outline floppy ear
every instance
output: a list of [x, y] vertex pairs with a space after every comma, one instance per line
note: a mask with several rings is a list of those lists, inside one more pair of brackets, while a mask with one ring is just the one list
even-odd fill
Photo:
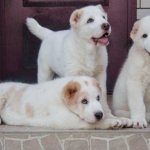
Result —
[[102, 5], [99, 4], [95, 6], [99, 7], [98, 8], [104, 12], [105, 12], [104, 7], [103, 9]]
[[130, 34], [131, 39], [134, 41], [136, 35], [138, 31], [139, 25], [139, 21], [136, 21], [133, 26], [132, 30]]
[[64, 88], [63, 93], [64, 99], [66, 104], [75, 104], [76, 103], [76, 99], [75, 98], [76, 94], [80, 91], [80, 87], [82, 87], [79, 85], [81, 84], [75, 81], [70, 81]]
[[70, 25], [73, 27], [77, 27], [78, 24], [81, 18], [82, 14], [82, 10], [78, 9], [72, 12], [74, 13], [71, 14], [70, 21]]

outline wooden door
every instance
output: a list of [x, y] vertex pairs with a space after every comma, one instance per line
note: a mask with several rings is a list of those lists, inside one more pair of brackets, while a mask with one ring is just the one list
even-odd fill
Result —
[[40, 42], [37, 38], [30, 34], [25, 25], [25, 19], [28, 17], [33, 17], [38, 20], [40, 24], [53, 30], [58, 30], [65, 29], [69, 28], [69, 19], [71, 12], [75, 9], [86, 5], [95, 4], [102, 4], [108, 13], [108, 17], [112, 27], [111, 43], [108, 48], [109, 58], [108, 77], [108, 81], [107, 83], [108, 87], [108, 91], [111, 92], [113, 88], [114, 84], [120, 68], [126, 56], [128, 51], [128, 47], [130, 43], [129, 37], [129, 33], [134, 22], [136, 18], [136, 0], [1, 0], [0, 3], [0, 81], [10, 80], [14, 80], [30, 82], [36, 82], [37, 66], [36, 64], [38, 51], [39, 50]]

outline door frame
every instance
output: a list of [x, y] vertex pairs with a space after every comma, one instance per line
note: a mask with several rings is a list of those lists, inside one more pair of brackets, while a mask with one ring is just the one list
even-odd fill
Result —
[[5, 33], [4, 35], [5, 29], [5, 0], [1, 0], [0, 5], [0, 82], [3, 78], [3, 61], [4, 57], [3, 56], [3, 52], [5, 48]]
[[128, 17], [128, 37], [130, 33], [134, 22], [137, 20], [137, 13], [136, 8], [137, 4], [137, 0], [129, 0], [127, 1], [128, 9], [128, 15], [127, 13]]
[[[82, 6], [91, 4], [91, 2], [87, 0], [83, 1], [79, 0], [82, 2], [78, 3], [80, 2], [77, 2], [77, 0], [73, 0], [69, 2], [68, 0], [64, 0], [59, 2], [59, 1], [52, 0], [48, 1], [34, 0], [23, 0], [23, 6], [26, 7], [32, 7], [32, 6], [36, 7], [40, 6], [41, 7], [60, 7], [75, 6]], [[105, 6], [107, 5], [108, 7], [109, 1], [110, 0], [93, 0], [92, 4], [93, 2], [93, 4], [97, 4], [101, 3], [104, 7]]]

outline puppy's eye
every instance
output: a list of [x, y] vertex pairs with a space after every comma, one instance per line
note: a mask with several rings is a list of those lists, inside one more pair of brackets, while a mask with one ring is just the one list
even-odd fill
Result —
[[91, 23], [95, 21], [94, 20], [93, 18], [89, 18], [87, 21], [87, 23]]
[[143, 34], [142, 36], [143, 38], [147, 38], [149, 36], [147, 34]]
[[99, 94], [96, 98], [97, 101], [100, 101], [100, 97]]
[[105, 19], [107, 18], [105, 16], [101, 16]]
[[86, 99], [84, 99], [80, 102], [83, 104], [88, 104], [88, 100]]

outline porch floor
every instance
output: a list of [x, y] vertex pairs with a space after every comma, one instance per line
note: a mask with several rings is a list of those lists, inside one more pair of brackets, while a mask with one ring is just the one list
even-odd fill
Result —
[[129, 129], [111, 130], [50, 130], [47, 128], [27, 127], [2, 125], [1, 127], [0, 125], [0, 150], [55, 150], [150, 150], [150, 127], [143, 129], [135, 129], [127, 128]]

